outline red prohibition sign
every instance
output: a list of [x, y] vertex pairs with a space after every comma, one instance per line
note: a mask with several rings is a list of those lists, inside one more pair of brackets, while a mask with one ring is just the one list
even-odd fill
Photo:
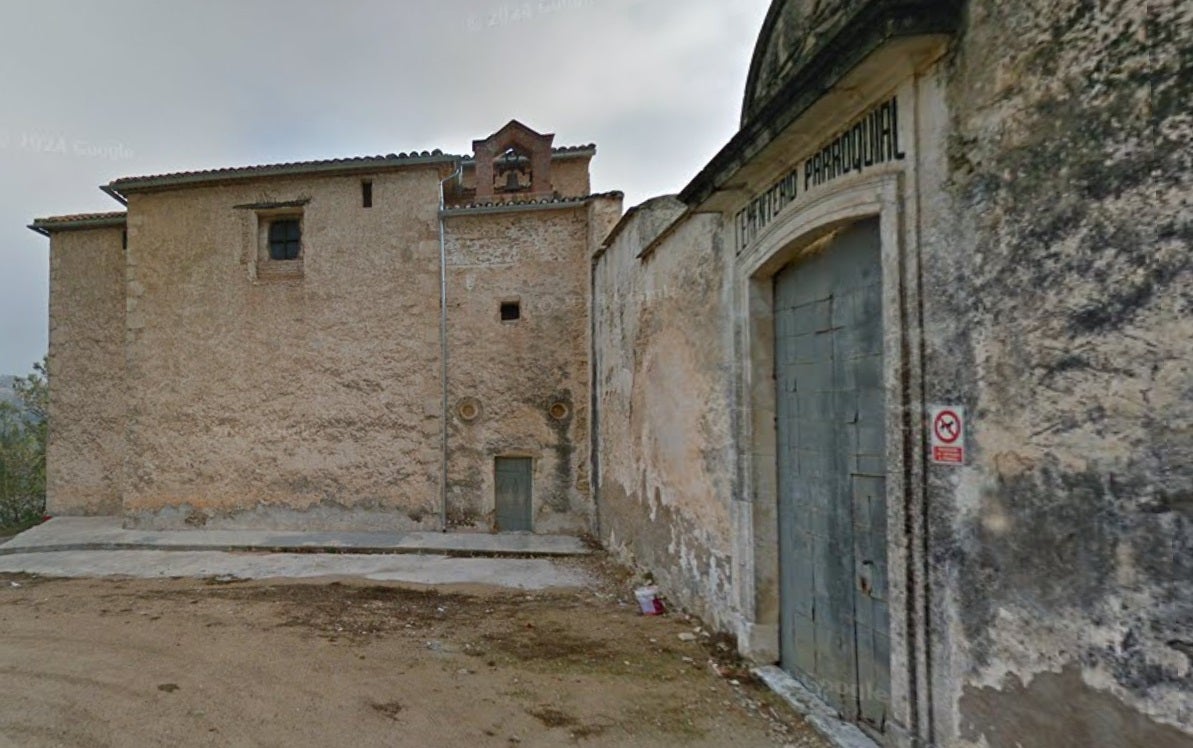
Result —
[[953, 410], [943, 410], [937, 414], [933, 426], [934, 432], [938, 440], [946, 444], [951, 444], [959, 440], [961, 436], [961, 419]]

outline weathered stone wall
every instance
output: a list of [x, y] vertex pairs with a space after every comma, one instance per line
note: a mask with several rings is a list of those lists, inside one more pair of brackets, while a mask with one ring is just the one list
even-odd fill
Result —
[[[438, 180], [447, 175], [432, 166], [373, 175], [373, 208], [362, 208], [359, 177], [302, 177], [131, 195], [129, 216], [127, 348], [130, 397], [125, 513], [130, 525], [391, 529], [438, 527], [440, 448]], [[256, 211], [234, 206], [309, 199], [303, 210], [303, 278], [270, 281], [257, 273], [258, 232]]]
[[972, 459], [964, 471], [935, 470], [930, 492], [937, 656], [938, 726], [945, 744], [1046, 746], [1193, 745], [1193, 324], [1193, 206], [1193, 121], [1188, 104], [1193, 93], [1193, 6], [1175, 0], [1037, 3], [974, 0], [945, 72], [951, 117], [946, 184], [921, 186], [931, 209], [924, 248], [928, 400], [963, 403], [972, 415]]
[[728, 364], [732, 356], [732, 314], [729, 302], [732, 254], [719, 233], [720, 218], [705, 215], [685, 220], [642, 260], [637, 255], [685, 210], [683, 204], [669, 196], [639, 206], [594, 266], [594, 318], [595, 392], [599, 419], [598, 448], [601, 540], [625, 557], [651, 571], [669, 597], [724, 628], [731, 628], [732, 594], [729, 504], [733, 496], [735, 473], [730, 419], [731, 387]]
[[119, 513], [124, 441], [124, 322], [125, 302], [124, 257], [121, 228], [54, 232], [50, 244], [50, 307], [49, 362], [50, 404], [47, 455], [47, 512], [52, 515], [109, 515]]
[[[448, 516], [453, 528], [491, 529], [494, 523], [494, 458], [501, 456], [533, 457], [533, 524], [536, 532], [589, 532], [592, 528], [589, 458], [588, 316], [590, 236], [594, 221], [608, 230], [610, 217], [580, 202], [566, 207], [451, 216], [447, 219], [448, 281], [449, 402], [450, 406]], [[502, 302], [518, 302], [520, 319], [503, 322], [499, 314]], [[620, 214], [620, 198], [593, 198], [613, 211], [613, 218]], [[476, 407], [475, 418], [461, 418], [462, 406]]]
[[[918, 432], [921, 405], [960, 404], [969, 413], [968, 462], [961, 468], [903, 463], [907, 526], [891, 525], [891, 549], [913, 537], [927, 555], [928, 579], [919, 576], [917, 545], [895, 560], [908, 567], [907, 609], [895, 611], [907, 662], [926, 677], [898, 695], [913, 705], [903, 727], [948, 746], [1193, 746], [1193, 431], [1192, 316], [1193, 118], [1187, 106], [1193, 86], [1192, 8], [1175, 2], [1039, 3], [976, 0], [967, 4], [962, 27], [938, 66], [908, 65], [900, 86], [908, 157], [901, 163], [883, 239], [889, 317], [899, 321], [896, 350], [909, 367], [896, 373], [889, 403], [915, 412], [891, 437]], [[733, 594], [692, 583], [712, 576], [683, 567], [687, 548], [717, 558], [717, 567], [764, 559], [773, 547], [739, 548], [723, 539], [731, 512], [706, 512], [732, 498], [732, 459], [708, 472], [709, 483], [670, 499], [667, 485], [692, 486], [732, 436], [729, 424], [703, 431], [695, 421], [720, 418], [737, 362], [716, 321], [764, 316], [698, 279], [732, 233], [673, 234], [642, 262], [632, 259], [654, 237], [646, 215], [669, 208], [647, 204], [616, 239], [596, 268], [600, 509], [604, 538], [650, 568], [679, 600], [730, 629]], [[761, 155], [736, 175], [738, 153], [717, 159], [684, 195], [722, 207], [766, 187], [747, 180], [780, 175], [807, 152], [784, 153], [753, 143]], [[777, 17], [789, 32], [761, 71], [783, 81], [782, 63], [822, 44], [818, 29], [833, 28], [830, 11], [865, 3], [827, 3], [823, 26], [806, 17], [812, 4], [793, 0]], [[775, 143], [795, 143], [821, 129], [830, 106], [812, 109], [790, 132], [771, 132]], [[650, 365], [673, 360], [665, 385]], [[769, 372], [758, 370], [744, 385], [768, 386]], [[755, 604], [770, 594], [759, 568]], [[679, 433], [671, 461], [658, 448]], [[918, 537], [921, 506], [927, 508], [927, 536]], [[919, 599], [929, 600], [927, 621], [919, 619]], [[826, 189], [849, 192], [849, 177]], [[927, 626], [927, 652], [914, 634]], [[811, 209], [814, 195], [792, 205]], [[723, 167], [727, 185], [712, 184]], [[870, 70], [877, 80], [894, 68]]]

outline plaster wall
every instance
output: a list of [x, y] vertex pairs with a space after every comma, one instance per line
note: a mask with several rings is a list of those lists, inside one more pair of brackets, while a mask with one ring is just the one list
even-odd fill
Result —
[[591, 157], [576, 157], [554, 158], [552, 165], [552, 182], [555, 191], [564, 197], [571, 197], [588, 195], [591, 191], [590, 178], [590, 165]]
[[[438, 527], [439, 453], [439, 398], [438, 180], [447, 175], [426, 167], [372, 175], [373, 208], [362, 208], [360, 177], [303, 177], [132, 195], [129, 207], [127, 358], [130, 389], [124, 512], [128, 526], [186, 526], [327, 529], [426, 529]], [[258, 214], [238, 205], [302, 201], [303, 258], [300, 278], [277, 278], [258, 272]]]
[[[563, 208], [449, 216], [447, 220], [449, 385], [449, 526], [458, 529], [490, 530], [494, 523], [494, 459], [502, 455], [533, 458], [532, 520], [535, 532], [587, 533], [592, 530], [593, 509], [589, 476], [588, 317], [590, 234], [607, 232], [610, 221], [620, 213], [620, 198], [593, 198], [609, 210], [594, 210], [582, 203]], [[499, 311], [502, 303], [518, 303], [520, 318], [503, 322]], [[468, 406], [475, 408], [475, 417], [462, 416]]]
[[[1048, 746], [1193, 745], [1193, 587], [1190, 498], [1193, 493], [1193, 376], [1189, 360], [1193, 279], [1190, 93], [1189, 8], [1177, 3], [1004, 3], [981, 0], [966, 4], [961, 27], [938, 62], [872, 65], [810, 107], [804, 118], [771, 138], [710, 203], [731, 217], [749, 195], [758, 195], [868, 99], [898, 89], [908, 159], [877, 179], [893, 191], [874, 202], [882, 214], [889, 371], [888, 443], [905, 446], [892, 456], [890, 545], [903, 601], [891, 624], [902, 683], [891, 697], [896, 721], [884, 738], [895, 745]], [[653, 344], [688, 340], [687, 320], [668, 318], [665, 335], [651, 335], [650, 288], [681, 282], [704, 255], [698, 245], [667, 253], [678, 231], [637, 265], [631, 260], [654, 236], [626, 229], [595, 269], [602, 309], [596, 311], [601, 515], [605, 538], [650, 568], [682, 602], [730, 629], [734, 598], [743, 621], [767, 624], [773, 608], [773, 518], [765, 505], [768, 410], [744, 411], [738, 453], [747, 480], [739, 488], [755, 504], [752, 516], [729, 510], [736, 538], [722, 553], [739, 572], [731, 595], [694, 588], [673, 551], [685, 547], [717, 547], [718, 518], [707, 514], [686, 525], [652, 508], [667, 505], [646, 481], [658, 463], [644, 434], [658, 434], [683, 421], [676, 408], [644, 417], [636, 397]], [[737, 355], [729, 347], [682, 369], [662, 397], [684, 398], [700, 380], [744, 364], [738, 386], [756, 406], [774, 386], [767, 369], [743, 358], [768, 349], [766, 295], [752, 292], [743, 274], [743, 291], [727, 307], [714, 289], [684, 286], [708, 318], [737, 318], [747, 334]], [[796, 201], [773, 223], [765, 253], [748, 273], [784, 261], [802, 223], [831, 225], [832, 193], [864, 195], [868, 177], [853, 175]], [[935, 466], [926, 459], [926, 408], [935, 404], [966, 407], [968, 459], [963, 467]], [[794, 49], [805, 43], [797, 23], [774, 43]], [[792, 2], [785, 19], [812, 12], [806, 3]], [[731, 231], [702, 241], [733, 243]], [[769, 58], [789, 60], [791, 50], [779, 48]], [[715, 488], [728, 503], [732, 485]], [[700, 410], [718, 413], [716, 397]], [[651, 266], [670, 255], [676, 266]]]
[[119, 513], [124, 445], [124, 316], [125, 306], [124, 257], [121, 228], [54, 232], [50, 243], [49, 426], [47, 450], [47, 513], [54, 515], [109, 515]]
[[599, 415], [599, 491], [602, 540], [628, 560], [648, 569], [669, 597], [722, 628], [732, 630], [734, 614], [730, 504], [736, 490], [731, 421], [732, 385], [727, 366], [732, 356], [732, 319], [729, 302], [732, 254], [720, 233], [720, 217], [706, 215], [684, 220], [641, 260], [638, 254], [685, 211], [681, 202], [666, 196], [639, 206], [597, 260], [594, 269], [594, 312], [595, 398]]
[[1193, 340], [1193, 206], [1193, 124], [1187, 104], [1193, 92], [1193, 47], [1185, 30], [1193, 24], [1193, 7], [1179, 2], [1039, 3], [972, 1], [947, 69], [949, 122], [941, 181], [921, 187], [932, 204], [924, 238], [925, 362], [928, 401], [965, 404], [971, 414], [972, 457], [964, 469], [929, 472], [938, 730], [944, 744], [974, 746], [1193, 746], [1193, 372], [1189, 354]]

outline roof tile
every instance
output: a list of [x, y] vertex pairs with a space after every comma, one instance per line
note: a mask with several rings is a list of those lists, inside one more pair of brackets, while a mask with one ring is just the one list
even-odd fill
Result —
[[[163, 182], [191, 182], [217, 181], [227, 178], [239, 178], [280, 173], [299, 173], [309, 170], [325, 170], [337, 167], [376, 166], [400, 165], [408, 161], [436, 159], [469, 161], [471, 156], [447, 154], [438, 149], [431, 151], [418, 151], [316, 160], [185, 171], [119, 178], [109, 183], [108, 187], [118, 191], [122, 189], [161, 186], [152, 183]], [[596, 150], [595, 144], [555, 147], [553, 153], [562, 155]]]
[[593, 199], [606, 198], [624, 198], [624, 193], [618, 191], [602, 192], [583, 196], [565, 197], [558, 197], [524, 200], [473, 202], [463, 204], [449, 205], [445, 208], [445, 212], [486, 209], [499, 209], [511, 207], [523, 207], [560, 205], [586, 202]]
[[444, 153], [437, 149], [430, 151], [351, 157], [304, 161], [187, 171], [121, 178], [112, 181], [109, 186], [117, 190], [123, 187], [138, 186], [150, 182], [179, 180], [196, 181], [217, 180], [230, 177], [241, 177], [282, 172], [301, 172], [311, 169], [323, 169], [341, 166], [360, 166], [365, 165], [388, 166], [410, 161], [434, 159], [455, 160], [463, 157]]
[[34, 222], [38, 224], [79, 223], [83, 222], [100, 221], [122, 219], [126, 217], [126, 211], [113, 211], [110, 212], [85, 213], [37, 218]]

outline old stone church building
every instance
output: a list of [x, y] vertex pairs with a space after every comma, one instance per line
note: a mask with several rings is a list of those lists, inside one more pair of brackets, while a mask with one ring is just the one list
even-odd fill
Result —
[[51, 236], [51, 368], [54, 415], [49, 451], [48, 511], [122, 514], [130, 526], [384, 530], [471, 528], [580, 533], [592, 528], [588, 446], [588, 329], [589, 257], [621, 214], [621, 195], [590, 195], [588, 166], [594, 147], [554, 148], [551, 139], [514, 121], [462, 157], [434, 152], [117, 179], [104, 189], [127, 205], [126, 212], [45, 219], [33, 225]]
[[810, 710], [830, 714], [859, 739], [890, 746], [1188, 746], [1193, 744], [1193, 265], [1190, 261], [1193, 134], [1188, 3], [994, 0], [774, 0], [758, 39], [736, 136], [680, 191], [622, 211], [620, 194], [591, 194], [587, 168], [595, 147], [567, 148], [515, 121], [458, 157], [437, 152], [118, 179], [104, 188], [127, 208], [119, 213], [40, 219], [32, 227], [51, 236], [51, 512], [122, 515], [129, 526], [487, 530], [586, 533], [653, 573], [672, 600], [736, 636], [740, 649]]

